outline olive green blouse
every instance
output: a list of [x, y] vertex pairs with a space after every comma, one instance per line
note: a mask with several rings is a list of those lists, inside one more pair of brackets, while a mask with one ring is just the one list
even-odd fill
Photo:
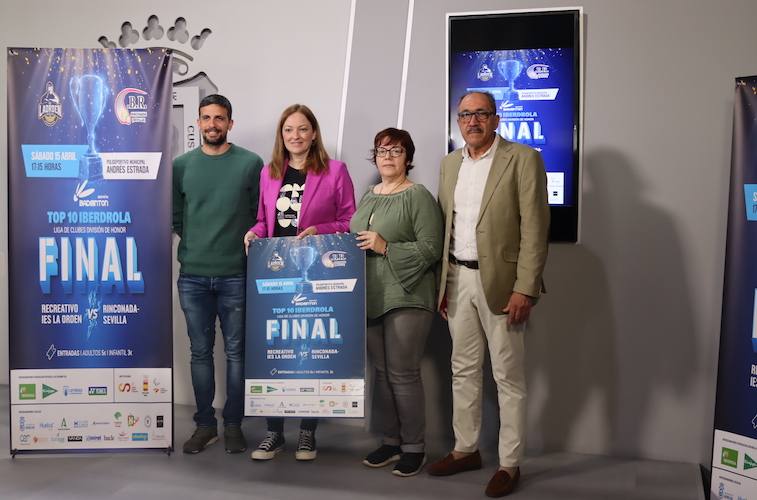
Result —
[[389, 243], [386, 257], [368, 250], [366, 262], [366, 285], [367, 317], [374, 319], [393, 309], [403, 307], [419, 308], [434, 311], [436, 288], [434, 272], [435, 265], [441, 256], [443, 246], [441, 213], [438, 205], [432, 194], [422, 184], [416, 184], [398, 193], [383, 195], [374, 194], [372, 185], [362, 198], [350, 224], [351, 233], [367, 230], [375, 231]]

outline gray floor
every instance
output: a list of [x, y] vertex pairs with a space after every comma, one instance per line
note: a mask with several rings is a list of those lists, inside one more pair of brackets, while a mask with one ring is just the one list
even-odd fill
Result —
[[[360, 463], [363, 454], [374, 447], [375, 442], [360, 426], [323, 420], [318, 432], [319, 458], [311, 463], [299, 463], [294, 459], [293, 450], [296, 445], [296, 425], [287, 426], [288, 450], [268, 463], [251, 462], [249, 454], [227, 455], [219, 442], [196, 456], [154, 453], [49, 455], [24, 455], [11, 459], [6, 450], [0, 458], [0, 499], [7, 499], [183, 499], [308, 499], [312, 500], [371, 499], [398, 497], [405, 499], [484, 499], [483, 488], [497, 466], [493, 450], [484, 453], [485, 469], [446, 478], [433, 478], [424, 473], [408, 479], [392, 476], [389, 469], [369, 469]], [[699, 500], [703, 498], [698, 466], [690, 464], [617, 459], [595, 456], [560, 453], [527, 458], [522, 468], [523, 474], [519, 489], [509, 498], [528, 500], [562, 499], [567, 500], [628, 500], [632, 499]], [[0, 451], [9, 449], [8, 386], [0, 386]], [[177, 447], [192, 430], [191, 407], [177, 405], [175, 418]], [[247, 419], [243, 426], [250, 443], [264, 435], [264, 422], [260, 419]]]

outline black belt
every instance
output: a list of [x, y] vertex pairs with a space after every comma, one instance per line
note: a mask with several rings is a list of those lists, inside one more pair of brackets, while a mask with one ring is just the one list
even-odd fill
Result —
[[453, 254], [449, 253], [449, 262], [453, 264], [460, 265], [470, 269], [479, 270], [479, 261], [465, 261], [456, 259]]

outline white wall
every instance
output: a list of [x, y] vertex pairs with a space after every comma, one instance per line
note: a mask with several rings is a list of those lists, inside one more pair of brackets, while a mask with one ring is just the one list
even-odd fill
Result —
[[[529, 335], [529, 446], [532, 452], [550, 449], [709, 463], [721, 301], [734, 77], [756, 73], [757, 3], [747, 0], [712, 3], [704, 0], [633, 1], [586, 0], [586, 63], [582, 245], [552, 245], [546, 276], [549, 293], [537, 307]], [[140, 0], [129, 5], [31, 0], [0, 10], [0, 46], [95, 46], [99, 35], [117, 36], [124, 19], [141, 26], [153, 12], [168, 26], [178, 15], [188, 18], [190, 30], [208, 26], [215, 32], [197, 56], [193, 70], [204, 70], [235, 105], [233, 140], [268, 157], [276, 118], [285, 105], [298, 100], [313, 105], [332, 153], [336, 143], [350, 1], [223, 2], [224, 9], [173, 1], [155, 4]], [[344, 135], [343, 152], [360, 195], [375, 174], [365, 159], [376, 130], [396, 124], [408, 0], [377, 2], [358, 0]], [[575, 5], [565, 0], [416, 0], [403, 126], [413, 134], [417, 148], [414, 178], [436, 191], [439, 161], [445, 148], [443, 113], [444, 100], [445, 12]], [[446, 329], [440, 322], [430, 337], [424, 366], [430, 445], [437, 450], [448, 446], [450, 437], [449, 344]], [[178, 402], [191, 401], [183, 317], [176, 303], [174, 309], [176, 385]], [[7, 344], [7, 216], [0, 217], [0, 346]], [[485, 404], [484, 447], [493, 448], [496, 437], [495, 395], [489, 383]], [[5, 98], [0, 98], [0, 157], [5, 165], [6, 150]], [[0, 95], [6, 94], [5, 57], [0, 58]], [[0, 356], [0, 383], [7, 383], [7, 356]], [[63, 20], [54, 31], [40, 28], [50, 19]], [[8, 203], [5, 183], [0, 187], [0, 204]]]

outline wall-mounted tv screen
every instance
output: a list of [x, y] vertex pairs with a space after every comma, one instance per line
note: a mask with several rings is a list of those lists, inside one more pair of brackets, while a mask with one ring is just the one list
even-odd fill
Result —
[[507, 140], [526, 144], [541, 152], [547, 173], [547, 190], [551, 213], [550, 241], [576, 242], [578, 238], [579, 201], [580, 197], [579, 171], [581, 135], [580, 111], [581, 67], [580, 27], [581, 10], [528, 11], [448, 15], [448, 151], [462, 147], [464, 142], [456, 121], [458, 102], [466, 92], [481, 91], [493, 94], [500, 120], [498, 133]]

